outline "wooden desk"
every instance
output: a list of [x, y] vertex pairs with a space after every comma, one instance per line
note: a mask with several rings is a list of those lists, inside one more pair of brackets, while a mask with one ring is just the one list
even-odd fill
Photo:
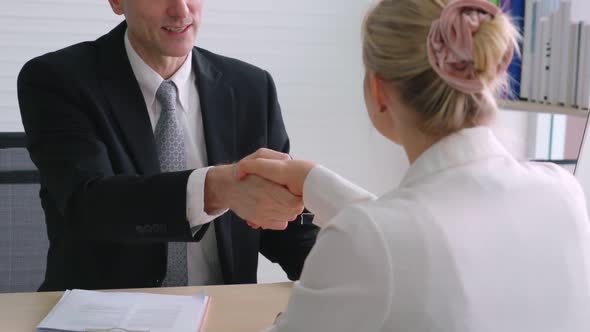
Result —
[[[151, 293], [185, 295], [194, 294], [201, 290], [205, 291], [212, 299], [206, 323], [205, 332], [245, 332], [254, 331], [258, 332], [272, 324], [277, 313], [285, 309], [292, 283], [273, 284], [221, 286], [136, 289], [131, 291], [147, 292]], [[46, 315], [61, 296], [63, 292], [49, 292], [45, 293], [24, 293], [0, 294], [0, 331], [21, 332], [36, 332], [35, 327]]]

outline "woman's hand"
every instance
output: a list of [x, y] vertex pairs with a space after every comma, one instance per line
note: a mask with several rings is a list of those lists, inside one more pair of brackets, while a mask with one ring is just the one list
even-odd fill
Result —
[[248, 175], [255, 175], [284, 186], [292, 193], [297, 196], [302, 196], [304, 183], [307, 176], [315, 164], [312, 162], [297, 160], [282, 160], [258, 158], [254, 159], [243, 160], [238, 163], [238, 177], [242, 178]]

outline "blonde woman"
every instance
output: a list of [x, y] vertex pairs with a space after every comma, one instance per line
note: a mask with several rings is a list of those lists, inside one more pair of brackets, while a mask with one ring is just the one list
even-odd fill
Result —
[[323, 227], [316, 245], [306, 260], [301, 280], [294, 285], [287, 309], [269, 331], [399, 331], [422, 332], [434, 331], [539, 332], [547, 331], [590, 332], [590, 230], [583, 192], [572, 176], [555, 165], [519, 162], [507, 152], [487, 126], [497, 111], [494, 95], [506, 82], [506, 68], [513, 56], [517, 34], [509, 18], [496, 7], [483, 0], [382, 0], [368, 15], [364, 24], [365, 96], [369, 115], [376, 129], [391, 141], [403, 146], [411, 165], [400, 186], [378, 198], [351, 184], [325, 168], [303, 161], [252, 160], [238, 165], [243, 173], [260, 175], [285, 185], [295, 194], [302, 195], [306, 206], [316, 215], [316, 222]]

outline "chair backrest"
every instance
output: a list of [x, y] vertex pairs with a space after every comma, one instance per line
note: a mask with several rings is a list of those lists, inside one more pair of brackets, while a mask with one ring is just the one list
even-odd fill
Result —
[[23, 133], [0, 133], [0, 292], [25, 292], [36, 291], [43, 280], [45, 272], [48, 243], [44, 214], [39, 200], [39, 175], [25, 148], [25, 137]]

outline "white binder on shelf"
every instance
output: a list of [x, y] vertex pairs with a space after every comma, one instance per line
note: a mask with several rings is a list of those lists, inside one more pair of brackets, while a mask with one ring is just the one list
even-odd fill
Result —
[[559, 85], [561, 58], [561, 50], [563, 42], [563, 37], [560, 35], [561, 19], [560, 9], [550, 15], [550, 28], [548, 37], [548, 41], [551, 50], [549, 53], [548, 64], [549, 62], [546, 83], [546, 101], [555, 106], [558, 102], [558, 98], [561, 88]]
[[528, 1], [525, 1], [524, 16], [524, 29], [522, 45], [521, 70], [520, 81], [520, 98], [529, 99], [531, 94], [531, 84], [533, 60], [534, 48], [534, 41], [535, 31], [532, 29], [535, 27], [535, 23], [534, 11], [537, 0], [532, 0]]
[[559, 13], [560, 18], [559, 32], [561, 42], [560, 45], [560, 55], [558, 67], [556, 74], [557, 85], [559, 88], [556, 103], [566, 105], [568, 100], [568, 81], [570, 78], [569, 66], [571, 57], [570, 54], [575, 51], [572, 46], [571, 27], [571, 2], [568, 0], [562, 0], [560, 4]]
[[539, 77], [535, 100], [542, 102], [546, 102], [548, 99], [548, 92], [549, 88], [548, 86], [550, 74], [550, 60], [552, 51], [550, 38], [551, 34], [551, 21], [547, 16], [540, 19], [541, 43], [540, 41], [541, 48], [539, 58]]
[[535, 22], [533, 40], [533, 50], [531, 68], [530, 94], [529, 99], [533, 101], [543, 101], [540, 98], [540, 82], [542, 71], [541, 59], [545, 45], [542, 44], [542, 3], [538, 1], [535, 4], [534, 10]]
[[581, 64], [580, 63], [580, 59], [581, 31], [583, 27], [583, 23], [570, 23], [570, 31], [569, 36], [570, 40], [571, 52], [569, 52], [568, 75], [567, 85], [566, 89], [567, 95], [567, 100], [566, 105], [574, 107], [578, 105], [577, 99], [578, 81], [578, 77]]
[[580, 43], [580, 66], [578, 70], [578, 75], [577, 104], [579, 108], [588, 109], [590, 106], [590, 24], [584, 24], [581, 32]]
[[536, 25], [535, 9], [539, 1], [536, 0], [525, 1], [524, 33], [523, 38], [523, 47], [521, 61], [521, 82], [520, 97], [524, 99], [529, 99], [531, 95], [531, 84], [533, 72], [532, 68], [533, 68], [534, 40]]

